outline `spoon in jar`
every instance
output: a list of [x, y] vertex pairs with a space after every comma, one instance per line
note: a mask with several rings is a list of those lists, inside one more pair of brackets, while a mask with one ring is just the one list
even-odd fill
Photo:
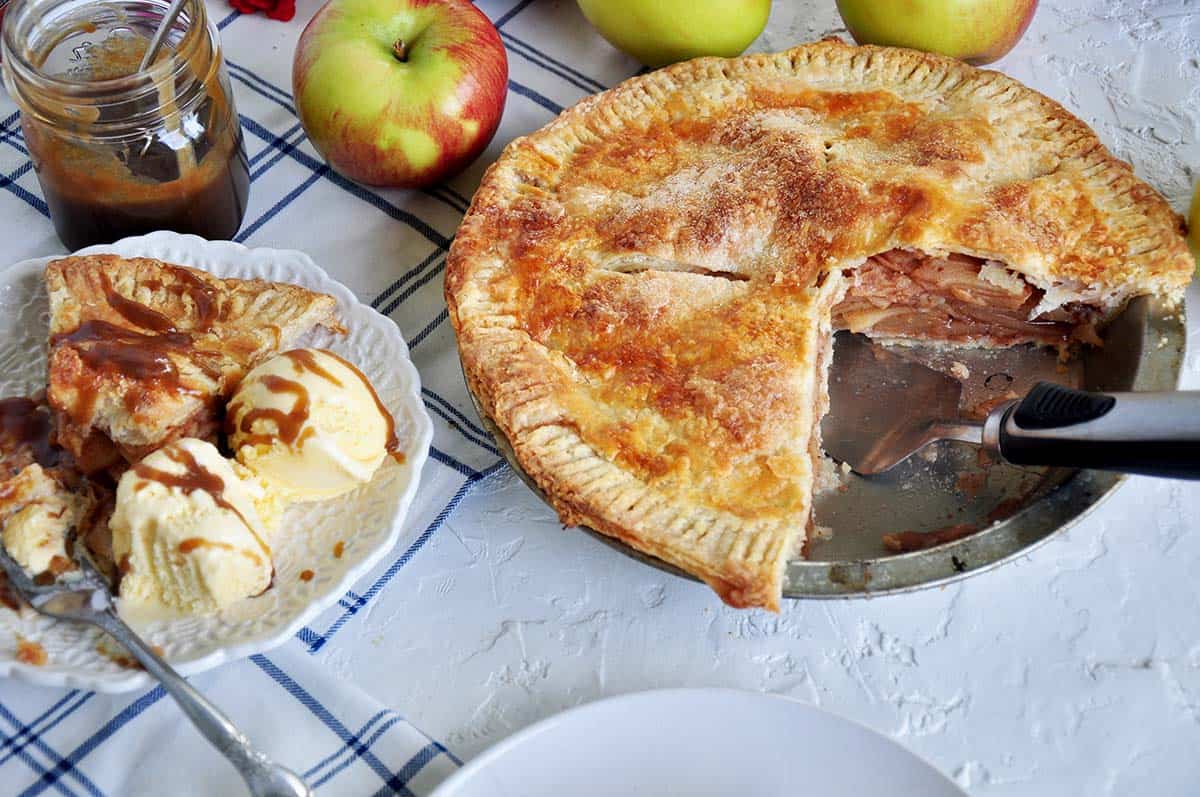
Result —
[[145, 71], [158, 55], [168, 32], [174, 24], [187, 0], [174, 0], [167, 10], [149, 43], [138, 68], [138, 72]]
[[[188, 0], [172, 0], [143, 55], [138, 71], [143, 72], [155, 61], [166, 39], [167, 34], [172, 27]], [[157, 90], [164, 112], [164, 122], [169, 130], [182, 132], [182, 122], [175, 101], [174, 80], [165, 80], [158, 84]], [[187, 136], [181, 136], [187, 145], [174, 149], [180, 177], [196, 166], [195, 153]]]
[[82, 541], [77, 539], [74, 544], [74, 558], [80, 569], [48, 584], [37, 583], [1, 544], [0, 563], [13, 590], [38, 613], [57, 619], [91, 624], [98, 627], [120, 642], [145, 669], [159, 681], [201, 733], [239, 771], [253, 797], [312, 797], [312, 792], [300, 777], [289, 769], [272, 761], [254, 747], [225, 714], [183, 678], [118, 616], [108, 581], [95, 566]]

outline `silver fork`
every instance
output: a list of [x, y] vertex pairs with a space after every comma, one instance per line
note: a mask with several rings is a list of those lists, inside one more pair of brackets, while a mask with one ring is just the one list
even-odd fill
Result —
[[250, 743], [225, 714], [186, 681], [120, 618], [116, 611], [109, 583], [96, 567], [82, 542], [77, 539], [74, 545], [74, 558], [81, 569], [68, 580], [44, 585], [36, 583], [0, 544], [0, 561], [11, 585], [20, 596], [39, 613], [60, 620], [87, 623], [98, 627], [120, 642], [145, 669], [159, 681], [197, 728], [239, 772], [254, 797], [311, 797], [312, 793], [302, 779], [289, 769], [273, 762]]

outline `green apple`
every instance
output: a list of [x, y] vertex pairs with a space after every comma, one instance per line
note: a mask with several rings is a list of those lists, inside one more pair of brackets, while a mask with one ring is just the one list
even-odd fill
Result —
[[587, 18], [610, 43], [648, 66], [655, 67], [700, 56], [735, 56], [741, 54], [757, 37], [766, 25], [771, 5], [770, 0], [578, 0], [578, 5]]
[[996, 60], [1011, 50], [1029, 25], [1037, 6], [1037, 0], [837, 0], [837, 7], [850, 33], [858, 43], [904, 47], [942, 54], [976, 64], [985, 64]]
[[365, 184], [399, 187], [423, 187], [451, 176], [473, 161], [489, 142], [498, 126], [506, 98], [508, 69], [505, 49], [493, 24], [468, 0], [330, 0], [308, 23], [297, 44], [293, 65], [293, 91], [300, 120], [313, 145], [337, 172]]

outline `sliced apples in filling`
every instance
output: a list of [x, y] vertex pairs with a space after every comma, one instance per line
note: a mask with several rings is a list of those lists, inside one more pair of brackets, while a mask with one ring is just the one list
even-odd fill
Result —
[[1061, 346], [1077, 341], [1100, 343], [1095, 326], [1101, 319], [1097, 309], [1081, 305], [1066, 305], [1046, 314], [1034, 316], [1044, 293], [999, 262], [961, 254], [934, 255], [895, 248], [871, 257], [853, 273], [853, 283], [842, 300], [834, 309], [834, 327], [864, 333], [877, 338], [915, 339], [977, 345], [1006, 346], [1029, 342]]

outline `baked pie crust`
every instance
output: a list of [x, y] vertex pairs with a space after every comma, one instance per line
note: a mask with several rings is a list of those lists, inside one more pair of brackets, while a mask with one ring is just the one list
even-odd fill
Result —
[[1178, 218], [1163, 199], [1104, 148], [1090, 129], [1056, 103], [1002, 75], [918, 52], [823, 41], [781, 53], [686, 62], [635, 79], [583, 101], [540, 131], [511, 143], [483, 180], [449, 254], [445, 293], [469, 385], [513, 445], [520, 463], [551, 498], [565, 524], [584, 523], [702, 577], [732, 606], [778, 608], [784, 564], [799, 551], [810, 515], [829, 335], [833, 321], [885, 338], [922, 338], [967, 345], [1053, 344], [1095, 340], [1095, 327], [1141, 293], [1179, 300], [1193, 270]]

